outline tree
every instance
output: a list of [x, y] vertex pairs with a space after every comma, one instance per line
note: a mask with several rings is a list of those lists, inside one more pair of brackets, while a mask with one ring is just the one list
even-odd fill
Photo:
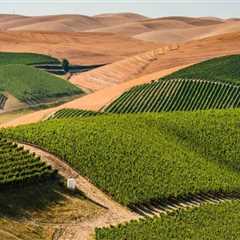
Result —
[[69, 61], [67, 59], [63, 59], [62, 64], [62, 66], [65, 72], [68, 72], [69, 70]]

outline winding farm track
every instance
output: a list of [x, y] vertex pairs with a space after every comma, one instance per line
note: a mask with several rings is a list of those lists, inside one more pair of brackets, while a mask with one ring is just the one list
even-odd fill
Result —
[[[100, 216], [86, 220], [78, 224], [71, 224], [59, 227], [64, 228], [63, 234], [56, 240], [92, 240], [94, 237], [94, 233], [96, 228], [108, 227], [126, 223], [132, 220], [138, 220], [147, 217], [153, 217], [171, 213], [180, 209], [185, 209], [199, 207], [205, 204], [217, 204], [228, 201], [236, 200], [240, 200], [240, 193], [236, 192], [228, 193], [204, 193], [191, 195], [177, 199], [170, 199], [164, 202], [154, 201], [148, 203], [136, 205], [132, 205], [130, 210], [127, 208], [112, 200], [109, 196], [104, 193], [85, 178], [79, 175], [79, 173], [62, 160], [45, 150], [35, 145], [23, 143], [19, 143], [19, 145], [41, 157], [41, 159], [51, 165], [53, 168], [58, 170], [59, 174], [66, 178], [75, 178], [77, 188], [84, 193], [86, 197], [105, 208], [106, 212]], [[17, 238], [16, 238], [16, 240], [22, 240]]]
[[61, 175], [65, 178], [75, 178], [77, 188], [83, 192], [86, 197], [107, 209], [106, 213], [94, 219], [90, 219], [83, 222], [76, 226], [77, 225], [68, 226], [65, 230], [63, 234], [58, 240], [86, 240], [91, 239], [91, 237], [94, 233], [95, 228], [100, 227], [106, 227], [112, 225], [117, 225], [121, 223], [127, 222], [134, 219], [138, 219], [140, 216], [114, 201], [108, 196], [91, 183], [85, 178], [79, 175], [78, 172], [73, 169], [66, 163], [47, 151], [39, 148], [35, 146], [27, 144], [19, 144], [31, 152], [34, 152], [55, 169], [57, 169], [60, 175]]

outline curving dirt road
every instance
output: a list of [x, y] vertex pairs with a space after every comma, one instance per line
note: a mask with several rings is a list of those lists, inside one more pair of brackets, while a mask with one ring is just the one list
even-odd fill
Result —
[[139, 219], [141, 216], [131, 211], [125, 207], [112, 200], [109, 196], [104, 193], [91, 183], [85, 178], [79, 175], [78, 172], [73, 169], [66, 163], [52, 154], [36, 146], [31, 145], [27, 144], [19, 144], [31, 152], [34, 152], [55, 169], [57, 169], [60, 175], [61, 175], [65, 178], [75, 178], [77, 188], [83, 192], [86, 197], [102, 206], [107, 209], [106, 213], [98, 217], [93, 219], [89, 219], [77, 225], [68, 226], [65, 230], [63, 234], [58, 240], [90, 240], [92, 235], [94, 234], [95, 228], [103, 227], [107, 227], [112, 225], [116, 225], [136, 219]]

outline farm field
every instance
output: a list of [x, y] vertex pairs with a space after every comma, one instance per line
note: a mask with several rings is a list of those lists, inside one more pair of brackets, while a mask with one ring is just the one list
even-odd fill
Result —
[[21, 148], [5, 139], [0, 138], [0, 188], [7, 187], [10, 185], [18, 184], [22, 184], [31, 182], [35, 182], [48, 179], [49, 178], [54, 177], [54, 172], [51, 167], [40, 161], [41, 160], [33, 155], [29, 154], [29, 152], [25, 151]]
[[[125, 205], [146, 202], [152, 199], [162, 199], [201, 192], [216, 191], [230, 191], [237, 190], [240, 182], [238, 171], [239, 160], [236, 142], [239, 142], [239, 133], [237, 125], [239, 110], [214, 110], [189, 113], [184, 112], [163, 114], [122, 115], [102, 116], [91, 118], [51, 121], [2, 131], [2, 136], [33, 143], [45, 148], [59, 156], [70, 164], [99, 187], [107, 192], [116, 200]], [[229, 124], [225, 124], [226, 120]]]
[[75, 118], [87, 117], [100, 115], [103, 113], [99, 112], [89, 111], [84, 110], [70, 109], [62, 109], [53, 114], [54, 115], [49, 116], [48, 120], [58, 119]]
[[232, 55], [228, 56], [227, 56], [216, 58], [211, 59], [194, 65], [181, 70], [175, 72], [165, 77], [164, 79], [171, 79], [178, 78], [189, 79], [193, 79], [197, 78], [198, 79], [214, 81], [219, 82], [225, 82], [234, 84], [238, 84], [240, 83], [240, 79], [239, 75], [240, 71], [239, 69], [240, 55]]
[[30, 105], [37, 104], [49, 99], [59, 97], [81, 94], [82, 90], [74, 86], [67, 81], [49, 74], [41, 70], [35, 69], [34, 67], [17, 64], [8, 65], [0, 66], [0, 77], [1, 91], [5, 91], [9, 92], [21, 101], [25, 102]]
[[45, 55], [40, 54], [28, 53], [18, 53], [4, 52], [0, 52], [0, 66], [4, 65], [15, 64], [33, 65], [36, 64], [49, 64], [51, 63], [58, 64], [60, 63], [58, 59]]
[[[240, 149], [240, 19], [237, 15], [237, 3], [227, 4], [223, 3], [209, 4], [198, 1], [179, 5], [159, 2], [149, 3], [143, 2], [89, 3], [82, 4], [75, 2], [53, 4], [49, 2], [41, 3], [11, 3], [1, 5], [0, 16], [0, 240], [215, 240], [230, 240], [240, 239]], [[169, 12], [175, 16], [165, 16]], [[183, 13], [187, 16], [177, 16]], [[26, 12], [29, 16], [21, 15]]]
[[157, 81], [147, 84], [136, 86], [124, 93], [107, 107], [105, 108], [105, 112], [120, 113], [149, 112], [176, 111], [192, 111], [202, 109], [211, 109], [234, 108], [239, 107], [239, 92], [238, 81], [239, 73], [238, 64], [240, 61], [240, 55], [235, 55], [233, 56], [227, 56], [219, 58], [215, 58], [177, 71]]
[[188, 210], [183, 210], [170, 215], [163, 215], [158, 218], [144, 220], [137, 222], [133, 222], [113, 228], [105, 229], [96, 229], [96, 240], [113, 240], [132, 239], [147, 240], [164, 239], [162, 240], [177, 239], [182, 240], [189, 239], [200, 240], [213, 239], [217, 240], [228, 239], [238, 239], [239, 233], [239, 215], [240, 205], [239, 201], [233, 201], [231, 202], [221, 203], [217, 205], [211, 205], [211, 204], [194, 209]]

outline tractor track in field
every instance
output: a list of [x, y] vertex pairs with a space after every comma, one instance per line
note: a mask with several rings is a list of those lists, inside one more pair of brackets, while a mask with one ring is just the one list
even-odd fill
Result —
[[23, 146], [25, 149], [30, 151], [41, 157], [41, 159], [54, 168], [58, 170], [59, 174], [65, 178], [74, 178], [76, 181], [76, 186], [87, 198], [106, 209], [105, 213], [95, 218], [91, 218], [79, 223], [79, 224], [59, 225], [63, 230], [61, 235], [56, 240], [93, 240], [95, 229], [98, 228], [114, 226], [121, 224], [125, 224], [132, 220], [137, 220], [149, 217], [159, 216], [162, 214], [168, 214], [183, 209], [187, 209], [201, 206], [205, 204], [219, 204], [223, 202], [235, 200], [240, 200], [240, 193], [238, 192], [225, 193], [219, 192], [214, 192], [194, 194], [189, 194], [188, 196], [180, 198], [171, 198], [163, 202], [157, 200], [146, 203], [128, 206], [129, 208], [123, 206], [111, 199], [110, 197], [95, 186], [87, 179], [79, 175], [80, 174], [64, 161], [39, 146], [27, 143], [18, 143], [19, 146]]

